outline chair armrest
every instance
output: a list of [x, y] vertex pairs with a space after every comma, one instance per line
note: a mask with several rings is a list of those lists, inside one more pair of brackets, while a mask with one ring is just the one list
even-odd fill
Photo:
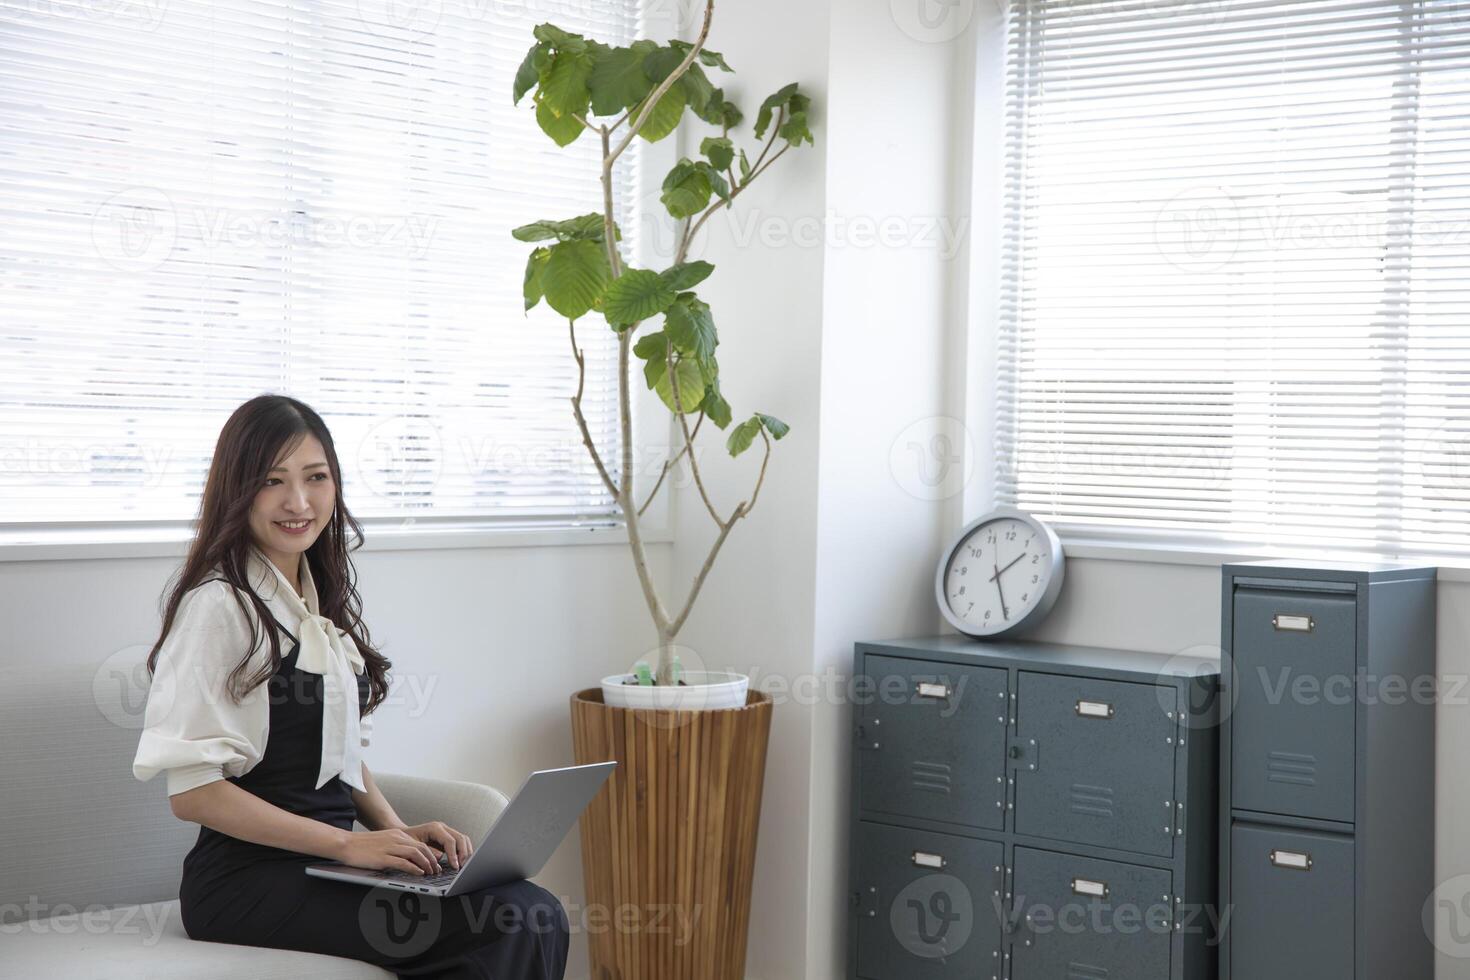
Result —
[[498, 790], [478, 783], [384, 772], [373, 774], [373, 779], [393, 809], [405, 823], [412, 825], [439, 820], [464, 833], [478, 844], [508, 804], [508, 798]]

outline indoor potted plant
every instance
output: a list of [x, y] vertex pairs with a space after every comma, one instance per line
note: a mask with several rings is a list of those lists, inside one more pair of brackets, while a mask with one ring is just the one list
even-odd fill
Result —
[[[616, 675], [571, 697], [577, 762], [617, 759], [620, 767], [580, 823], [588, 907], [674, 917], [689, 929], [639, 927], [589, 930], [593, 975], [600, 980], [743, 976], [754, 850], [771, 708], [769, 696], [749, 690], [745, 675], [681, 676], [674, 643], [725, 540], [756, 503], [773, 445], [789, 428], [775, 416], [757, 412], [736, 423], [720, 388], [715, 320], [695, 288], [714, 271], [711, 263], [688, 260], [691, 244], [711, 216], [734, 200], [791, 148], [813, 141], [808, 122], [810, 99], [791, 83], [762, 101], [753, 126], [757, 143], [748, 155], [731, 137], [744, 115], [706, 73], [732, 71], [721, 55], [705, 48], [715, 3], [706, 0], [700, 32], [692, 42], [640, 40], [618, 48], [542, 23], [514, 81], [514, 100], [531, 94], [537, 125], [561, 147], [583, 137], [601, 140], [602, 213], [538, 221], [513, 230], [516, 238], [533, 244], [523, 283], [526, 310], [544, 301], [566, 320], [580, 379], [570, 406], [583, 443], [625, 520], [633, 562], [658, 638], [657, 668], [646, 676]], [[629, 374], [634, 356], [642, 362], [642, 377], [671, 413], [682, 436], [682, 448], [666, 463], [648, 498], [657, 494], [669, 470], [685, 458], [699, 495], [716, 526], [716, 536], [681, 608], [670, 614], [649, 572], [639, 521], [645, 507], [634, 498]], [[614, 166], [635, 138], [657, 141], [678, 131], [687, 113], [711, 127], [699, 144], [699, 159], [680, 158], [662, 182], [661, 203], [680, 227], [671, 265], [660, 271], [630, 267], [620, 253], [614, 214]], [[585, 362], [576, 338], [577, 321], [591, 313], [617, 334], [620, 465], [614, 478], [592, 440], [581, 404]], [[736, 457], [760, 440], [764, 453], [750, 495], [722, 517], [711, 498], [692, 445], [706, 421], [727, 432], [726, 447]]]

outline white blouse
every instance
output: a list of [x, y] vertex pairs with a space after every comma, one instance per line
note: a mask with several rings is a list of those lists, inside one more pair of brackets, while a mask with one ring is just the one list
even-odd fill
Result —
[[[160, 648], [146, 706], [143, 730], [133, 765], [134, 777], [145, 781], [166, 770], [168, 795], [172, 796], [223, 778], [248, 773], [263, 757], [269, 732], [269, 685], [261, 683], [235, 704], [226, 688], [227, 678], [249, 649], [250, 627], [227, 582], [216, 580], [197, 585], [182, 597], [174, 621]], [[298, 567], [303, 595], [298, 596], [283, 573], [257, 549], [252, 547], [247, 580], [284, 628], [299, 638], [298, 668], [323, 675], [322, 747], [316, 788], [340, 773], [343, 783], [363, 791], [361, 749], [370, 745], [371, 717], [360, 717], [356, 676], [366, 668], [353, 639], [320, 614], [317, 593], [304, 554]], [[263, 632], [245, 673], [249, 675], [269, 661], [269, 641]], [[290, 639], [282, 636], [282, 656], [290, 651]]]

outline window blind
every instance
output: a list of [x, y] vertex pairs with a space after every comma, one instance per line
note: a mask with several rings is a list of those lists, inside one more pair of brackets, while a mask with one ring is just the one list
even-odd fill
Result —
[[1386, 555], [1470, 554], [1470, 120], [1470, 1], [1432, 0], [1015, 0], [1009, 13], [1004, 252], [997, 389], [997, 499], [1046, 517], [1070, 537], [1250, 550], [1301, 549]]
[[[522, 313], [521, 283], [528, 247], [508, 234], [519, 223], [601, 210], [599, 147], [590, 135], [561, 150], [539, 131], [527, 106], [512, 107], [512, 78], [546, 12], [530, 4], [401, 3], [384, 0], [43, 0], [0, 0], [0, 180], [5, 187], [0, 255], [0, 523], [15, 526], [184, 521], [195, 515], [214, 441], [232, 409], [263, 391], [292, 394], [322, 413], [338, 445], [348, 506], [360, 517], [470, 518], [538, 524], [611, 523], [616, 510], [581, 445], [568, 405], [577, 383], [566, 324], [544, 309]], [[616, 346], [609, 331], [588, 324], [577, 335], [588, 356], [584, 412], [610, 467], [616, 466]], [[555, 6], [556, 24], [615, 44], [635, 38], [641, 0]], [[638, 151], [619, 163], [620, 218], [626, 254], [638, 254]]]

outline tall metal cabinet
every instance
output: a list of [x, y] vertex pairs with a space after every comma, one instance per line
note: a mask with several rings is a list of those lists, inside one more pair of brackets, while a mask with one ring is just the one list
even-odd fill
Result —
[[1434, 888], [1434, 828], [1436, 573], [1434, 567], [1270, 561], [1223, 566], [1222, 640], [1226, 715], [1221, 732], [1221, 899], [1231, 913], [1221, 948], [1221, 980], [1432, 980], [1432, 946], [1420, 922], [1423, 904]]
[[857, 980], [1106, 980], [1207, 980], [1215, 975], [1217, 780], [1218, 665], [1212, 660], [1024, 641], [982, 643], [951, 635], [855, 645], [850, 878], [849, 976]]

